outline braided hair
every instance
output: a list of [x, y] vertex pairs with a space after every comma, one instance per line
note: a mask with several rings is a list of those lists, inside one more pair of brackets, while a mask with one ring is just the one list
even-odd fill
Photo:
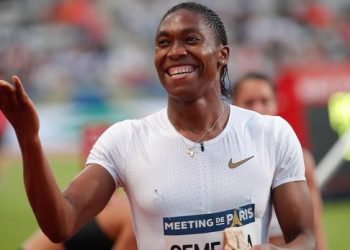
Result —
[[[200, 15], [202, 17], [204, 24], [208, 25], [209, 28], [213, 31], [215, 38], [219, 44], [228, 45], [228, 41], [225, 28], [223, 23], [219, 16], [212, 10], [205, 6], [201, 4], [193, 2], [184, 2], [186, 3], [181, 3], [174, 6], [166, 12], [164, 16], [162, 17], [161, 22], [169, 15], [179, 10], [184, 9]], [[230, 88], [226, 86], [226, 77], [228, 77], [228, 70], [227, 65], [223, 65], [220, 74], [220, 82], [221, 94], [227, 98], [230, 98], [231, 93]], [[230, 86], [230, 84], [228, 81], [228, 86]]]

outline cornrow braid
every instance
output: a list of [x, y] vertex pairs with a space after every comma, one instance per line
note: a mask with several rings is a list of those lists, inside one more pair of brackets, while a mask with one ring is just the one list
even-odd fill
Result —
[[[228, 45], [228, 41], [226, 31], [223, 23], [219, 16], [212, 10], [205, 6], [201, 4], [193, 2], [185, 2], [174, 6], [166, 12], [164, 16], [162, 17], [161, 22], [169, 15], [179, 10], [185, 9], [200, 15], [203, 19], [204, 23], [213, 31], [215, 38], [219, 44]], [[221, 94], [227, 98], [230, 98], [231, 92], [230, 88], [226, 86], [226, 77], [228, 77], [228, 72], [227, 65], [224, 65], [221, 70], [220, 75], [220, 82]], [[227, 86], [230, 86], [229, 80]]]

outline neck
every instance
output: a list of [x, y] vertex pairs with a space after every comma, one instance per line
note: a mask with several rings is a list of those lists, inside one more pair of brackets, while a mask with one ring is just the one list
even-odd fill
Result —
[[215, 126], [201, 141], [210, 139], [214, 137], [222, 131], [226, 123], [228, 116], [228, 108], [225, 109], [225, 105], [220, 98], [210, 101], [197, 100], [193, 102], [183, 103], [185, 102], [178, 102], [170, 100], [168, 102], [168, 115], [169, 119], [177, 131], [187, 138], [193, 141], [197, 141], [200, 137], [202, 135], [215, 124]]

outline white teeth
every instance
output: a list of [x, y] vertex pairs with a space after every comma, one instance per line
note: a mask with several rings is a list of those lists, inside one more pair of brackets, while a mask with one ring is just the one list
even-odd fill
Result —
[[190, 73], [194, 71], [194, 67], [192, 66], [182, 66], [178, 67], [173, 67], [168, 70], [168, 74], [171, 76], [179, 74]]

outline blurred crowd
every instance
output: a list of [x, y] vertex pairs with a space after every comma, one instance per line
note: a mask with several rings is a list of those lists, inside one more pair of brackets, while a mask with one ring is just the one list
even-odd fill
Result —
[[[177, 1], [146, 0], [0, 0], [0, 74], [8, 78], [13, 74], [19, 74], [23, 80], [26, 88], [34, 102], [101, 102], [118, 98], [126, 98], [145, 95], [150, 96], [163, 96], [164, 92], [158, 82], [153, 63], [154, 35], [162, 13]], [[274, 75], [283, 65], [329, 61], [339, 62], [349, 60], [350, 56], [350, 1], [282, 0], [227, 0], [213, 1], [205, 0], [201, 1], [214, 9], [222, 18], [227, 28], [231, 49], [231, 60], [229, 64], [229, 74], [232, 81], [241, 74], [251, 70], [260, 70]]]

